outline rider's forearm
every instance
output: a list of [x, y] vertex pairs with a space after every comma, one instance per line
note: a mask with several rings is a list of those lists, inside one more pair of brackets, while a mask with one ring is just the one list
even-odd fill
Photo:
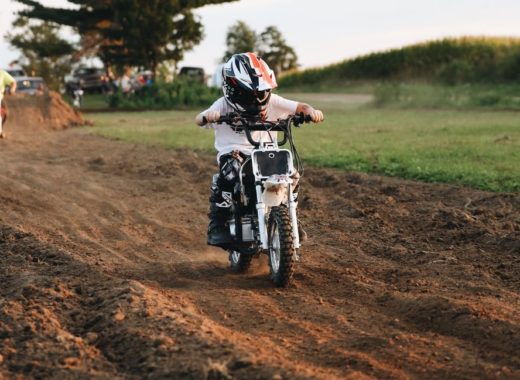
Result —
[[314, 110], [314, 108], [308, 104], [304, 103], [298, 103], [296, 111], [297, 114], [299, 114], [303, 112], [306, 116], [307, 115], [311, 114]]
[[16, 81], [14, 81], [10, 87], [10, 93], [13, 94], [16, 92], [17, 86]]

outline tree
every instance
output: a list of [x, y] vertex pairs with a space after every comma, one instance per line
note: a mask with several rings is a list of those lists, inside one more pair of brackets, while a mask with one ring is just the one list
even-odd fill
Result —
[[239, 21], [233, 25], [229, 28], [226, 36], [226, 40], [227, 50], [223, 58], [224, 62], [228, 60], [232, 55], [239, 53], [247, 52], [251, 52], [255, 51], [257, 40], [256, 32], [252, 29], [243, 21]]
[[226, 40], [227, 50], [222, 60], [226, 61], [234, 54], [246, 52], [252, 52], [256, 51], [267, 63], [277, 75], [284, 71], [290, 70], [296, 68], [298, 64], [298, 58], [293, 48], [288, 46], [279, 29], [274, 26], [269, 26], [259, 35], [243, 21], [239, 21], [230, 27], [226, 36]]
[[63, 39], [59, 35], [60, 27], [54, 23], [48, 22], [43, 22], [31, 23], [27, 17], [18, 17], [13, 24], [15, 32], [6, 34], [6, 40], [14, 47], [20, 50], [22, 54], [22, 62], [27, 72], [32, 73], [36, 73], [43, 78], [50, 87], [56, 90], [59, 89], [62, 77], [71, 70], [72, 60], [71, 54], [75, 51], [71, 43]]
[[25, 16], [72, 27], [82, 36], [82, 46], [91, 50], [108, 66], [135, 66], [149, 68], [155, 73], [158, 64], [164, 61], [178, 61], [182, 59], [185, 51], [192, 49], [203, 38], [203, 27], [198, 18], [192, 13], [193, 9], [206, 5], [223, 3], [237, 0], [73, 0], [66, 0], [76, 7], [72, 9], [45, 7], [39, 1], [29, 0], [16, 0], [29, 8], [21, 12]]
[[297, 68], [298, 60], [296, 53], [292, 47], [288, 46], [280, 31], [274, 26], [268, 26], [265, 31], [261, 33], [258, 39], [257, 47], [258, 53], [274, 71], [276, 75], [285, 71]]

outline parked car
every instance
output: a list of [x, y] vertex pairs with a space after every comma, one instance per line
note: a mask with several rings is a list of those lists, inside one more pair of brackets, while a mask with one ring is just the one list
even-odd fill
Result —
[[206, 78], [205, 73], [203, 68], [199, 67], [189, 67], [185, 66], [180, 69], [179, 73], [179, 77], [182, 77], [192, 79], [201, 83], [201, 84], [205, 84], [206, 82]]
[[27, 75], [23, 68], [20, 66], [11, 66], [8, 68], [4, 70], [9, 73], [13, 78], [23, 77], [27, 77]]
[[106, 90], [109, 84], [109, 79], [104, 69], [96, 68], [79, 68], [73, 71], [72, 75], [66, 78], [66, 90], [69, 94], [76, 88], [80, 87], [86, 92], [102, 92]]
[[34, 95], [43, 93], [46, 89], [46, 85], [42, 77], [30, 77], [24, 76], [22, 77], [16, 77], [17, 89], [17, 93], [25, 93], [30, 95]]

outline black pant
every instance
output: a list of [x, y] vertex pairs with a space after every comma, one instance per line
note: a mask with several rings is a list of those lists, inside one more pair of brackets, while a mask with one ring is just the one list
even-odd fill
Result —
[[236, 151], [222, 155], [219, 160], [219, 171], [218, 176], [214, 176], [211, 191], [210, 202], [215, 203], [220, 208], [230, 208], [234, 191], [239, 182], [240, 170], [243, 164], [248, 158], [249, 156], [237, 151]]

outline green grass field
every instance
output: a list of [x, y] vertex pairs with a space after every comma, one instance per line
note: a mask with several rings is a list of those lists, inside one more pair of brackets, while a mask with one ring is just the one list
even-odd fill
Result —
[[[454, 183], [492, 191], [520, 191], [520, 113], [504, 111], [473, 111], [393, 109], [374, 108], [366, 104], [366, 99], [353, 98], [347, 94], [319, 94], [313, 103], [313, 94], [287, 94], [291, 98], [312, 103], [325, 111], [326, 121], [320, 125], [306, 125], [295, 132], [296, 144], [305, 163], [315, 165], [394, 176], [430, 182]], [[213, 152], [213, 131], [200, 129], [194, 125], [193, 120], [197, 110], [191, 111], [179, 111], [89, 114], [95, 125], [90, 131], [97, 134], [134, 143], [155, 144], [169, 148], [184, 147]]]

